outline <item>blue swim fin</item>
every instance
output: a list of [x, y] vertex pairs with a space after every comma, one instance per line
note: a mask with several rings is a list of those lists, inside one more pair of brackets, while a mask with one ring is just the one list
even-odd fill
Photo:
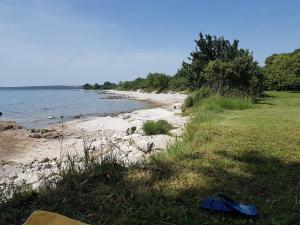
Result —
[[254, 206], [242, 204], [237, 202], [233, 200], [227, 196], [223, 194], [218, 194], [217, 196], [223, 203], [226, 207], [240, 214], [245, 216], [249, 216], [253, 217], [257, 216], [258, 212], [256, 207]]
[[201, 205], [202, 207], [203, 208], [215, 211], [224, 212], [232, 212], [237, 213], [241, 215], [254, 217], [258, 215], [257, 209], [255, 206], [247, 205], [239, 203], [235, 201], [223, 194], [215, 194], [217, 195], [210, 196], [204, 199], [203, 200]]
[[220, 199], [216, 196], [210, 196], [204, 199], [203, 200], [201, 205], [202, 207], [203, 208], [215, 211], [225, 212], [229, 212], [233, 210], [229, 208], [222, 202], [224, 201], [220, 201]]

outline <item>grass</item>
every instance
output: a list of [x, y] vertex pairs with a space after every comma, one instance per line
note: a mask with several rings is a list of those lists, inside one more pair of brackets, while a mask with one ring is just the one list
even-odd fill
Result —
[[[156, 155], [146, 162], [139, 166], [124, 167], [114, 163], [105, 164], [101, 166], [96, 165], [83, 173], [62, 180], [56, 189], [47, 189], [38, 193], [32, 192], [19, 195], [4, 204], [0, 205], [0, 224], [22, 224], [25, 218], [35, 209], [41, 209], [59, 213], [92, 224], [203, 224], [217, 225], [222, 224], [253, 224], [268, 225], [299, 224], [300, 192], [299, 174], [300, 166], [300, 93], [267, 92], [267, 97], [258, 100], [256, 104], [249, 103], [242, 103], [236, 100], [224, 100], [213, 97], [205, 101], [189, 110], [194, 116], [181, 141], [170, 147], [167, 151]], [[239, 201], [258, 206], [260, 216], [256, 219], [251, 219], [235, 216], [209, 212], [200, 208], [200, 201], [206, 196], [217, 192], [224, 192]], [[223, 110], [214, 110], [220, 106]]]
[[198, 90], [194, 91], [191, 93], [189, 95], [185, 100], [184, 104], [186, 108], [189, 108], [197, 104], [204, 99], [210, 96], [211, 94], [211, 90], [209, 88], [203, 87]]
[[160, 120], [156, 121], [146, 121], [143, 126], [143, 130], [146, 135], [150, 135], [165, 134], [169, 134], [169, 132], [172, 128], [173, 130], [173, 126], [170, 124], [165, 120]]
[[223, 97], [216, 95], [212, 96], [209, 96], [211, 97], [205, 99], [199, 104], [201, 108], [197, 108], [198, 111], [204, 111], [221, 112], [225, 110], [242, 110], [250, 108], [253, 106], [252, 99], [247, 97]]

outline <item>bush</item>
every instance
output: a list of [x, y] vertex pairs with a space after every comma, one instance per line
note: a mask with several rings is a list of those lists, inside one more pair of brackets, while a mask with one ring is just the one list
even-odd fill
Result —
[[188, 108], [193, 106], [200, 102], [202, 100], [210, 96], [211, 92], [209, 88], [203, 87], [191, 93], [185, 100], [185, 107], [187, 107]]
[[168, 134], [171, 129], [174, 127], [165, 120], [159, 120], [157, 121], [148, 121], [144, 123], [143, 128], [144, 131], [146, 135], [151, 135], [164, 134]]
[[185, 107], [188, 108], [192, 107], [194, 104], [194, 102], [192, 96], [188, 96], [185, 100]]

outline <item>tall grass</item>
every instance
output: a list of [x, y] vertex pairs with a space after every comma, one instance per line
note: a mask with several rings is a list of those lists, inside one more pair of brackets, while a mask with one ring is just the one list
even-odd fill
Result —
[[200, 105], [201, 109], [205, 111], [209, 111], [220, 112], [226, 110], [241, 110], [248, 109], [252, 107], [253, 107], [253, 102], [251, 98], [247, 97], [225, 97], [217, 95], [213, 95], [215, 96], [211, 96], [208, 98], [203, 100]]
[[193, 92], [186, 98], [185, 103], [185, 107], [189, 108], [197, 104], [202, 100], [210, 96], [212, 92], [211, 91], [209, 88], [203, 87], [205, 88], [201, 88]]

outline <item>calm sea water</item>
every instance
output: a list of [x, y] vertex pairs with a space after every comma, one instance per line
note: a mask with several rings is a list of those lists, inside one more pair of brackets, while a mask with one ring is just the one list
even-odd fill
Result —
[[28, 128], [40, 128], [45, 127], [48, 125], [60, 122], [60, 116], [64, 116], [64, 120], [70, 120], [79, 115], [88, 116], [101, 115], [109, 113], [116, 113], [144, 108], [146, 103], [139, 101], [124, 99], [108, 99], [109, 94], [101, 93], [94, 91], [89, 91], [78, 89], [0, 89], [0, 111], [4, 115], [0, 119], [3, 120], [13, 120], [22, 125]]

